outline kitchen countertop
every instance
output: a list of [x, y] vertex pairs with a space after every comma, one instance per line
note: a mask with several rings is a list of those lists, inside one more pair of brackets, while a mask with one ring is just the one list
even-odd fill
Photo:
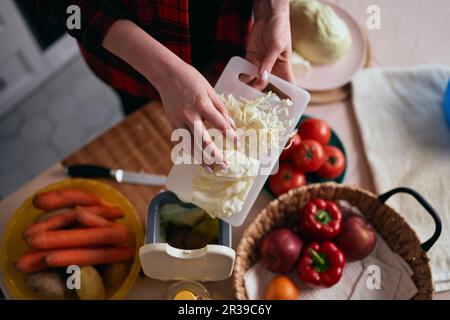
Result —
[[[372, 46], [373, 66], [400, 66], [429, 63], [434, 64], [438, 63], [450, 65], [450, 42], [443, 40], [447, 38], [447, 32], [450, 28], [450, 7], [447, 0], [435, 0], [431, 1], [417, 0], [399, 0], [394, 2], [386, 0], [335, 0], [330, 2], [338, 4], [348, 10], [364, 27], [367, 16], [366, 11], [368, 6], [374, 4], [379, 6], [381, 11], [381, 30], [367, 31]], [[353, 112], [351, 101], [345, 101], [321, 106], [312, 106], [307, 109], [306, 114], [320, 117], [328, 121], [344, 143], [348, 156], [348, 168], [345, 183], [353, 184], [374, 192], [373, 183], [364, 154], [361, 140]], [[56, 181], [66, 178], [61, 163], [56, 163], [29, 182], [0, 202], [0, 234], [3, 235], [4, 229], [12, 214], [27, 197], [38, 189]], [[147, 278], [141, 277], [126, 297], [130, 299], [154, 299], [163, 298], [166, 288], [170, 284]], [[256, 202], [252, 211], [243, 226], [233, 229], [233, 246], [236, 247], [241, 235], [247, 224], [251, 222], [258, 212], [265, 207], [270, 200], [263, 192]], [[234, 299], [231, 280], [206, 284], [214, 299]], [[160, 163], [148, 169], [167, 173], [167, 164]], [[450, 292], [435, 294], [435, 299], [450, 299]], [[148, 194], [150, 199], [153, 193], [159, 191], [154, 188], [147, 193], [143, 191], [139, 194], [141, 198]], [[110, 143], [101, 139], [97, 139], [91, 143], [105, 144]], [[66, 161], [74, 161], [75, 157], [69, 157]], [[142, 208], [137, 208], [143, 218]], [[4, 285], [0, 281], [1, 289], [5, 291]], [[145, 158], [141, 165], [145, 167]], [[76, 155], [80, 156], [80, 150]], [[129, 192], [122, 190], [125, 194]]]

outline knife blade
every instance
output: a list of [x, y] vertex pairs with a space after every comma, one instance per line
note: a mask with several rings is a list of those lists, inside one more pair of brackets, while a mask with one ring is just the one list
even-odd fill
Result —
[[101, 166], [95, 165], [73, 165], [66, 167], [66, 172], [69, 176], [74, 177], [97, 178], [109, 178], [114, 180], [119, 183], [139, 184], [146, 185], [165, 185], [167, 178], [165, 175], [151, 174], [143, 172], [136, 172], [128, 171], [121, 169], [113, 169]]

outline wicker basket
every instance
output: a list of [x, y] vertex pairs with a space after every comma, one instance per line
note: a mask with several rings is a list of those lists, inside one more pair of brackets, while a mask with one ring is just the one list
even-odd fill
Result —
[[[233, 284], [237, 300], [247, 300], [244, 282], [244, 275], [251, 266], [259, 260], [258, 245], [261, 239], [269, 232], [277, 227], [293, 225], [298, 215], [299, 209], [311, 199], [318, 197], [331, 200], [345, 200], [360, 209], [369, 221], [393, 251], [399, 254], [411, 267], [414, 272], [412, 278], [419, 292], [412, 299], [431, 299], [433, 292], [431, 269], [426, 253], [438, 238], [441, 231], [441, 225], [439, 217], [433, 208], [415, 191], [407, 188], [398, 188], [379, 196], [355, 187], [340, 185], [333, 183], [324, 183], [320, 184], [314, 184], [292, 190], [273, 201], [261, 212], [245, 231], [237, 249], [237, 256], [233, 276]], [[436, 229], [433, 236], [426, 243], [421, 244], [415, 232], [396, 211], [383, 203], [392, 195], [400, 192], [409, 193], [431, 214], [436, 224]]]

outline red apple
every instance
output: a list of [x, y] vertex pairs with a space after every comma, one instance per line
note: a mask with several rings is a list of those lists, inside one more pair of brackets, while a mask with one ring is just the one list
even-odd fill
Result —
[[291, 230], [286, 228], [281, 228], [273, 231], [261, 240], [260, 245], [260, 252], [264, 265], [268, 270], [279, 273], [286, 273], [292, 270], [299, 257], [303, 244], [302, 240]]
[[335, 240], [337, 245], [343, 252], [349, 261], [361, 260], [368, 256], [372, 252], [376, 245], [377, 237], [375, 232], [370, 223], [361, 216], [354, 214], [350, 214], [344, 219], [341, 231]]

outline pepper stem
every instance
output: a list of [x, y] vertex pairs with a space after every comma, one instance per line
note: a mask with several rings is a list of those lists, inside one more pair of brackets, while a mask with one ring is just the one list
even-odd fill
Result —
[[325, 266], [326, 262], [324, 258], [317, 252], [313, 249], [310, 249], [310, 254], [315, 264], [319, 267]]
[[326, 210], [319, 210], [316, 215], [316, 220], [323, 224], [327, 224], [332, 220], [329, 214]]

